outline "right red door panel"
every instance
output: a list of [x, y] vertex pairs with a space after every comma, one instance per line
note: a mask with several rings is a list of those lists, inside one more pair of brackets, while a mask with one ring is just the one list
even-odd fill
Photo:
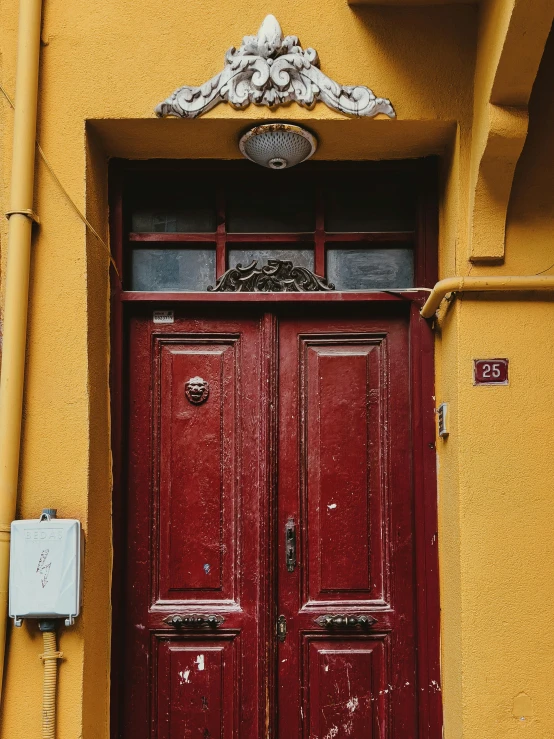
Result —
[[407, 324], [401, 319], [316, 319], [281, 321], [279, 332], [279, 438], [278, 527], [280, 532], [277, 609], [287, 627], [278, 644], [278, 736], [294, 739], [409, 739], [417, 736], [414, 595], [413, 511], [410, 448], [409, 351]]

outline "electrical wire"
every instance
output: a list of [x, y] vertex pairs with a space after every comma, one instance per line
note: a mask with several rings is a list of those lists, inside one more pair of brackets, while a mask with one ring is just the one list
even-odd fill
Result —
[[547, 268], [537, 273], [536, 272], [536, 276], [540, 275], [546, 272], [547, 272], [554, 267], [554, 263]]
[[[60, 180], [37, 140], [36, 143], [37, 149], [42, 160], [53, 178], [78, 216], [90, 231], [102, 245], [119, 280], [121, 283], [121, 278], [109, 247], [86, 217], [77, 206]], [[15, 105], [13, 101], [2, 85], [0, 83], [0, 90], [12, 109], [15, 110]]]
[[58, 660], [63, 658], [63, 653], [57, 650], [56, 635], [54, 631], [43, 631], [44, 652], [40, 657], [44, 665], [43, 698], [42, 725], [42, 735], [43, 739], [55, 739], [56, 731], [56, 694], [58, 670]]

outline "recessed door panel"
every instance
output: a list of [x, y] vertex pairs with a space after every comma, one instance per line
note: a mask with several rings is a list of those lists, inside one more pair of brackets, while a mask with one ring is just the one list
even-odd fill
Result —
[[216, 739], [231, 739], [236, 735], [235, 672], [236, 663], [235, 642], [231, 639], [211, 640], [207, 643], [196, 640], [170, 639], [157, 636], [155, 640], [156, 686], [155, 720], [153, 726], [152, 739], [182, 739], [186, 737], [194, 737]]
[[382, 526], [384, 502], [381, 455], [381, 430], [383, 426], [383, 356], [385, 349], [381, 337], [343, 336], [331, 337], [302, 337], [300, 347], [302, 389], [301, 438], [303, 445], [302, 465], [304, 474], [304, 526], [307, 545], [304, 570], [307, 581], [307, 600], [312, 603], [318, 600], [378, 600], [383, 598], [383, 570], [387, 568], [382, 543]]
[[368, 639], [336, 637], [332, 639], [306, 637], [304, 647], [305, 669], [303, 673], [305, 681], [303, 688], [306, 719], [305, 738], [322, 737], [368, 739], [384, 739], [387, 713], [389, 704], [385, 667], [386, 661], [386, 637], [381, 636]]
[[[159, 338], [160, 390], [156, 395], [159, 411], [159, 447], [153, 451], [159, 460], [159, 486], [155, 488], [159, 496], [159, 546], [152, 553], [159, 562], [159, 598], [164, 601], [214, 598], [235, 599], [234, 587], [237, 562], [237, 533], [235, 523], [235, 509], [240, 494], [236, 489], [238, 465], [237, 445], [240, 441], [238, 411], [240, 404], [236, 379], [238, 338], [202, 342], [191, 340], [170, 341]], [[192, 402], [187, 395], [187, 382], [200, 377], [206, 384], [207, 399]]]

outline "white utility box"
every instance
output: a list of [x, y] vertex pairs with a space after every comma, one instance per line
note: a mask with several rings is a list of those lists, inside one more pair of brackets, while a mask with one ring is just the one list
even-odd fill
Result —
[[80, 611], [82, 583], [83, 539], [81, 525], [78, 520], [55, 518], [55, 511], [46, 508], [39, 520], [21, 520], [12, 522], [11, 527], [9, 602], [9, 614], [14, 620], [16, 626], [20, 626], [22, 618], [48, 619], [66, 618], [66, 625], [71, 625]]

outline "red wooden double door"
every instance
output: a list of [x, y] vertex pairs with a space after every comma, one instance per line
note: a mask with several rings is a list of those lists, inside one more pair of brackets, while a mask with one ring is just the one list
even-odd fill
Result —
[[402, 312], [373, 313], [368, 306], [355, 314], [319, 309], [316, 314], [301, 307], [293, 312], [184, 312], [170, 325], [153, 324], [152, 313], [130, 319], [127, 532], [123, 613], [122, 736], [128, 739], [406, 739], [418, 737], [414, 545], [408, 319]]

